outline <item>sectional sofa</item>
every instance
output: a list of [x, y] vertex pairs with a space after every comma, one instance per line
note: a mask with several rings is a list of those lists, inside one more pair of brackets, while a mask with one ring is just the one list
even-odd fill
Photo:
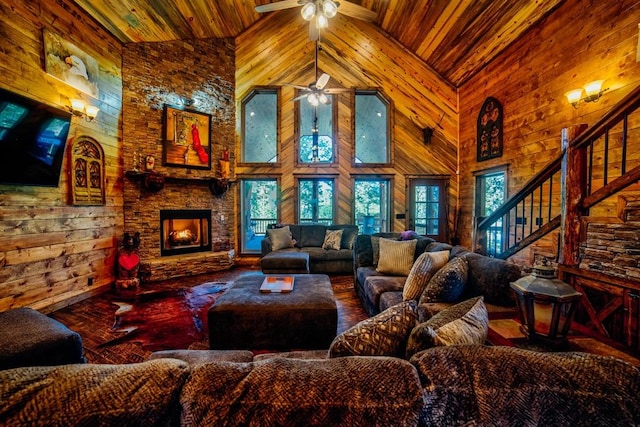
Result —
[[409, 361], [398, 358], [362, 356], [327, 358], [323, 352], [300, 352], [255, 356], [247, 351], [182, 350], [156, 353], [147, 362], [125, 365], [76, 364], [48, 367], [26, 367], [0, 371], [0, 426], [107, 426], [118, 425], [141, 426], [342, 426], [519, 425], [589, 426], [634, 425], [640, 424], [640, 375], [634, 367], [616, 359], [579, 353], [537, 353], [515, 348], [466, 345], [433, 348], [417, 354]]

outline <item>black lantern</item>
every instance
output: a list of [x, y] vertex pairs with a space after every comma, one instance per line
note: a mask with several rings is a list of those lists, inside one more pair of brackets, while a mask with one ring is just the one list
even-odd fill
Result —
[[554, 269], [546, 264], [546, 259], [544, 265], [534, 266], [532, 274], [521, 278], [511, 284], [511, 288], [514, 290], [519, 311], [522, 332], [528, 337], [531, 342], [538, 340], [554, 345], [565, 343], [576, 307], [582, 295], [566, 283], [555, 278]]

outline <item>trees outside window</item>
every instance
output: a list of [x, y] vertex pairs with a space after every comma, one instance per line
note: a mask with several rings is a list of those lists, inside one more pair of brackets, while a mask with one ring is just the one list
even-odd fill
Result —
[[297, 102], [298, 106], [298, 162], [303, 164], [310, 163], [333, 163], [335, 158], [334, 147], [334, 107], [331, 95], [327, 95], [330, 103], [314, 106], [308, 102], [304, 98]]
[[297, 221], [300, 223], [319, 223], [329, 225], [333, 224], [334, 220], [334, 180], [331, 178], [300, 178], [298, 181], [298, 217]]
[[354, 180], [354, 223], [359, 226], [359, 230], [361, 234], [369, 234], [390, 231], [390, 223], [389, 219], [390, 213], [390, 179], [368, 178], [358, 178]]
[[240, 225], [243, 232], [241, 235], [241, 253], [261, 253], [261, 241], [266, 234], [266, 230], [269, 224], [273, 224], [278, 222], [279, 202], [279, 188], [277, 179], [243, 179], [240, 181], [242, 214], [241, 213]]
[[[476, 223], [478, 223], [491, 214], [505, 202], [506, 198], [506, 168], [499, 168], [501, 169], [488, 171], [476, 175], [475, 204], [475, 211]], [[487, 230], [486, 240], [487, 254], [493, 256], [500, 254], [504, 249], [504, 225], [501, 218], [494, 225]]]
[[445, 242], [448, 240], [447, 214], [448, 198], [448, 179], [442, 178], [419, 178], [410, 180], [410, 204], [408, 212], [409, 216], [408, 220], [409, 228], [414, 230], [416, 233], [430, 237], [438, 241]]

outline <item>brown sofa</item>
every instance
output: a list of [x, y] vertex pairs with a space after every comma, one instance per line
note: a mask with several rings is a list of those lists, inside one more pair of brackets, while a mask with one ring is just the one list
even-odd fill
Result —
[[323, 426], [534, 425], [574, 426], [638, 425], [640, 421], [640, 374], [635, 367], [616, 359], [580, 353], [537, 353], [516, 348], [467, 345], [431, 348], [417, 354], [409, 361], [393, 357], [356, 356], [328, 359], [324, 351], [300, 352], [254, 356], [247, 351], [182, 350], [155, 353], [150, 360], [140, 364], [117, 365], [76, 364], [53, 367], [26, 367], [0, 371], [0, 425], [12, 426], [75, 425], [192, 426]]

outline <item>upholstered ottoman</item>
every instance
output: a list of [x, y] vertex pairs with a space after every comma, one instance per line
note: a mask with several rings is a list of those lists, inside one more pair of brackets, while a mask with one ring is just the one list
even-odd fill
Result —
[[81, 338], [79, 334], [69, 329], [64, 325], [56, 320], [29, 308], [17, 308], [0, 313], [0, 370], [28, 366], [48, 366], [79, 363], [85, 363]]
[[209, 344], [211, 349], [283, 350], [300, 349], [327, 349], [337, 333], [337, 308], [329, 277], [325, 275], [311, 274], [293, 275], [294, 281], [293, 290], [288, 293], [261, 293], [259, 289], [265, 277], [259, 273], [240, 277], [214, 304], [208, 312]]
[[307, 252], [295, 251], [281, 251], [268, 252], [261, 260], [261, 269], [264, 274], [309, 274], [309, 255]]

